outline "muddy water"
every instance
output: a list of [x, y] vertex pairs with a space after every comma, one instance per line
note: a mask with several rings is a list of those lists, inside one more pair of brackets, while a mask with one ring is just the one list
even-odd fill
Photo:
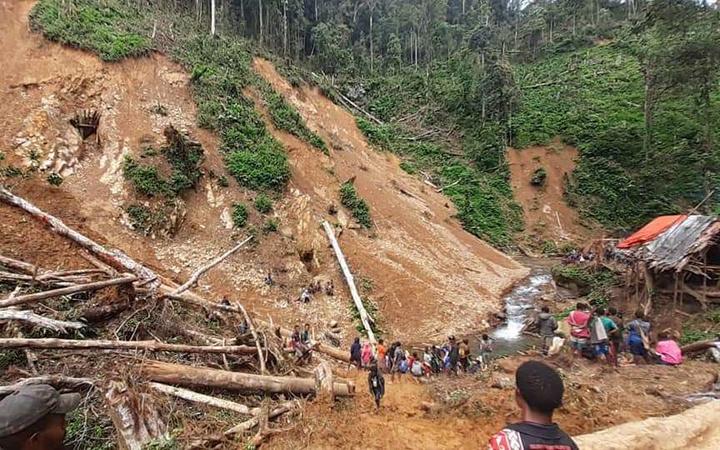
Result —
[[528, 258], [520, 261], [525, 265], [531, 268], [531, 272], [529, 276], [517, 284], [503, 299], [505, 306], [506, 322], [489, 333], [494, 342], [494, 354], [503, 355], [524, 350], [536, 344], [538, 340], [522, 333], [524, 325], [535, 313], [536, 305], [541, 298], [554, 295], [556, 290], [550, 271], [554, 261], [546, 259], [532, 259]]

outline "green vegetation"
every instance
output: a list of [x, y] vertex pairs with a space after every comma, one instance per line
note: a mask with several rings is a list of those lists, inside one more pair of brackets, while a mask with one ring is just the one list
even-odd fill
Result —
[[233, 205], [232, 219], [234, 226], [237, 228], [243, 228], [247, 223], [248, 217], [248, 213], [247, 209], [245, 205], [241, 203], [237, 203]]
[[324, 141], [315, 133], [309, 129], [298, 112], [286, 102], [282, 96], [274, 91], [267, 83], [259, 82], [261, 87], [262, 94], [272, 121], [275, 126], [292, 134], [327, 154], [328, 154], [328, 149]]
[[588, 302], [593, 306], [607, 306], [610, 300], [611, 289], [619, 283], [617, 275], [611, 271], [603, 267], [596, 269], [590, 266], [584, 266], [573, 264], [560, 264], [552, 267], [551, 273], [557, 284], [563, 286], [575, 286], [581, 295], [585, 295]]
[[534, 171], [532, 177], [530, 181], [531, 184], [535, 186], [544, 186], [545, 182], [546, 182], [547, 174], [546, 170], [544, 168], [540, 167]]
[[267, 194], [261, 193], [256, 198], [254, 202], [255, 209], [259, 212], [263, 214], [267, 214], [271, 212], [273, 208], [273, 203], [271, 198]]
[[71, 6], [60, 0], [39, 0], [31, 12], [30, 21], [33, 29], [40, 30], [50, 39], [72, 46], [93, 51], [106, 61], [115, 61], [128, 57], [147, 54], [152, 48], [152, 41], [146, 34], [148, 23], [142, 13], [126, 6], [118, 0], [73, 0]]
[[113, 436], [114, 429], [110, 418], [106, 416], [96, 415], [90, 408], [79, 408], [67, 414], [66, 421], [66, 437], [65, 441], [69, 449], [86, 450], [111, 450], [115, 448], [115, 444]]
[[62, 184], [64, 180], [62, 176], [54, 172], [51, 172], [46, 178], [47, 181], [50, 185], [58, 187]]
[[123, 173], [126, 179], [131, 182], [137, 192], [146, 196], [151, 197], [165, 195], [171, 195], [172, 192], [165, 180], [163, 180], [155, 166], [141, 164], [136, 161], [130, 156], [126, 155], [123, 165]]
[[341, 185], [340, 192], [340, 200], [342, 204], [350, 210], [353, 216], [364, 228], [372, 228], [372, 222], [369, 207], [365, 201], [358, 195], [354, 185], [352, 182], [346, 182]]
[[268, 218], [264, 223], [262, 229], [263, 233], [268, 234], [277, 231], [279, 227], [279, 223], [278, 219], [274, 218]]
[[718, 334], [697, 329], [687, 326], [683, 326], [683, 327], [680, 339], [680, 345], [686, 345], [695, 342], [714, 338]]

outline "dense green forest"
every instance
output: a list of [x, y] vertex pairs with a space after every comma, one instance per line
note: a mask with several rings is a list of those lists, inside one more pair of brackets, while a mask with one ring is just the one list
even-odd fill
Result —
[[[96, 51], [105, 59], [115, 60], [157, 49], [170, 53], [191, 70], [202, 125], [217, 130], [222, 136], [230, 173], [252, 189], [279, 189], [288, 177], [285, 157], [240, 91], [249, 83], [258, 83], [248, 66], [252, 52], [274, 57], [291, 79], [305, 78], [341, 101], [352, 100], [379, 121], [358, 114], [358, 125], [376, 147], [401, 154], [404, 169], [449, 187], [445, 192], [457, 205], [459, 218], [468, 230], [499, 246], [510, 246], [521, 221], [508, 182], [505, 147], [546, 143], [558, 137], [582, 150], [578, 168], [566, 184], [567, 201], [611, 230], [627, 230], [658, 214], [688, 210], [705, 199], [701, 211], [712, 211], [720, 202], [720, 193], [715, 192], [720, 161], [716, 141], [720, 115], [718, 72], [720, 60], [720, 12], [713, 6], [694, 0], [559, 0], [555, 1], [479, 0], [40, 0], [33, 13], [33, 23], [50, 38]], [[295, 112], [265, 88], [260, 87], [280, 124], [325, 152], [325, 145], [308, 131]]]

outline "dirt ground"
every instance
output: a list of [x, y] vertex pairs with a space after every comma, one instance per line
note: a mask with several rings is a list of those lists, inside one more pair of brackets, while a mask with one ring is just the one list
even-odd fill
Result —
[[528, 271], [510, 258], [466, 232], [453, 216], [455, 212], [447, 198], [429, 189], [420, 180], [405, 173], [394, 155], [376, 151], [369, 146], [356, 125], [354, 116], [322, 95], [317, 88], [306, 86], [295, 88], [280, 76], [269, 61], [257, 58], [254, 64], [255, 69], [300, 112], [310, 128], [321, 136], [331, 147], [329, 158], [289, 135], [274, 130], [274, 134], [288, 149], [293, 171], [293, 183], [320, 208], [337, 201], [337, 192], [341, 183], [353, 177], [359, 194], [369, 203], [375, 226], [370, 234], [354, 229], [343, 232], [340, 241], [352, 267], [361, 276], [373, 280], [372, 299], [378, 304], [384, 326], [399, 338], [437, 339], [449, 332], [483, 328], [482, 322], [489, 311], [497, 307], [499, 296]]
[[[213, 177], [225, 173], [216, 135], [196, 127], [195, 109], [186, 72], [161, 54], [109, 64], [90, 54], [49, 42], [29, 31], [27, 15], [34, 2], [0, 0], [0, 27], [5, 45], [0, 49], [0, 58], [9, 64], [0, 75], [0, 143], [12, 165], [40, 167], [38, 176], [16, 181], [15, 191], [69, 223], [83, 223], [83, 231], [176, 279], [183, 280], [194, 268], [230, 247], [244, 233], [231, 229], [230, 210], [234, 202], [251, 203], [255, 195], [238, 187], [231, 178], [229, 188], [219, 188]], [[293, 177], [284, 197], [276, 203], [274, 215], [280, 220], [280, 232], [263, 237], [260, 244], [242, 251], [202, 279], [199, 290], [208, 297], [235, 296], [257, 313], [284, 323], [307, 322], [320, 331], [330, 319], [339, 321], [348, 340], [355, 328], [350, 312], [350, 298], [320, 225], [330, 203], [338, 203], [338, 184], [355, 175], [359, 193], [369, 202], [377, 228], [372, 234], [350, 229], [339, 240], [369, 299], [379, 306], [381, 327], [402, 340], [438, 337], [470, 327], [481, 328], [488, 311], [497, 309], [500, 294], [526, 273], [526, 268], [462, 230], [447, 199], [400, 170], [396, 157], [371, 150], [355, 125], [353, 116], [324, 98], [316, 89], [292, 89], [266, 61], [257, 60], [257, 70], [298, 107], [310, 126], [330, 144], [332, 157], [327, 157], [287, 134], [274, 130], [290, 155]], [[199, 188], [183, 196], [187, 214], [177, 235], [167, 238], [144, 237], [129, 229], [123, 206], [139, 200], [121, 175], [124, 155], [138, 155], [145, 144], [163, 144], [162, 129], [170, 123], [203, 144], [206, 156]], [[97, 142], [83, 142], [68, 121], [78, 110], [95, 109], [102, 113]], [[294, 301], [303, 287], [316, 277], [333, 280], [339, 294], [333, 297], [321, 296], [309, 307]], [[60, 188], [52, 188], [43, 178], [52, 171], [65, 178]], [[277, 284], [268, 288], [261, 280], [268, 271], [273, 271]], [[304, 264], [299, 255], [311, 249], [314, 255], [312, 264]], [[250, 209], [250, 222], [259, 226], [264, 219]], [[346, 211], [338, 218], [347, 224]], [[156, 113], [160, 105], [166, 113]]]
[[[484, 448], [489, 437], [507, 423], [519, 420], [518, 411], [514, 401], [514, 370], [525, 358], [504, 359], [493, 373], [450, 379], [443, 376], [421, 384], [408, 379], [393, 383], [386, 377], [386, 393], [381, 410], [376, 413], [367, 386], [366, 373], [355, 374], [359, 394], [353, 404], [337, 404], [328, 415], [329, 405], [312, 404], [305, 412], [301, 423], [292, 431], [273, 440], [268, 447], [275, 449], [315, 448], [320, 449], [348, 448], [357, 449], [411, 449], [420, 448], [473, 449]], [[703, 391], [716, 374], [717, 368], [707, 362], [691, 361], [679, 367], [651, 366], [628, 366], [616, 371], [607, 369], [598, 364], [579, 362], [570, 370], [564, 358], [556, 363], [565, 381], [566, 391], [564, 404], [554, 418], [572, 436], [601, 430], [619, 424], [651, 417], [675, 414], [691, 406], [679, 397], [684, 394]], [[423, 402], [436, 405], [429, 412], [423, 407]]]
[[[547, 146], [535, 146], [522, 149], [508, 148], [507, 157], [511, 173], [511, 183], [516, 201], [523, 207], [526, 230], [522, 233], [526, 243], [534, 247], [541, 247], [546, 241], [553, 242], [558, 248], [564, 244], [583, 243], [600, 235], [599, 231], [591, 224], [581, 220], [576, 210], [569, 206], [564, 200], [564, 177], [575, 169], [578, 152], [575, 148], [557, 141]], [[543, 186], [533, 186], [530, 182], [535, 171], [542, 167], [546, 172], [547, 176]]]

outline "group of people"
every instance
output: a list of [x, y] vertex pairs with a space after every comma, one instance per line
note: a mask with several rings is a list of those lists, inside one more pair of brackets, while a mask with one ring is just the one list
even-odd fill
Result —
[[393, 379], [398, 376], [408, 373], [416, 377], [429, 376], [442, 373], [453, 374], [460, 372], [473, 372], [486, 369], [492, 349], [492, 340], [487, 334], [483, 334], [480, 341], [477, 357], [472, 357], [469, 339], [458, 340], [452, 335], [443, 346], [425, 346], [422, 352], [406, 350], [400, 341], [393, 342], [387, 347], [383, 339], [380, 339], [374, 350], [369, 342], [361, 343], [360, 338], [356, 338], [350, 348], [350, 363], [358, 368], [369, 368], [375, 363], [380, 371], [391, 374]]
[[334, 296], [334, 284], [332, 280], [328, 280], [324, 285], [320, 280], [315, 280], [308, 286], [302, 290], [298, 300], [302, 303], [309, 303], [314, 295], [323, 292], [329, 296]]
[[[570, 330], [570, 342], [574, 356], [583, 356], [591, 359], [600, 358], [610, 365], [619, 366], [619, 354], [630, 353], [634, 363], [656, 363], [668, 365], [677, 365], [682, 363], [682, 353], [674, 335], [668, 330], [658, 333], [656, 347], [652, 349], [650, 338], [651, 325], [641, 309], [637, 311], [632, 321], [625, 323], [622, 313], [614, 308], [599, 307], [592, 309], [586, 303], [578, 303], [575, 309], [568, 315], [567, 320]], [[549, 339], [553, 338], [558, 325], [554, 318], [547, 318], [549, 311], [545, 306], [540, 318], [540, 331], [544, 341], [544, 352]]]

